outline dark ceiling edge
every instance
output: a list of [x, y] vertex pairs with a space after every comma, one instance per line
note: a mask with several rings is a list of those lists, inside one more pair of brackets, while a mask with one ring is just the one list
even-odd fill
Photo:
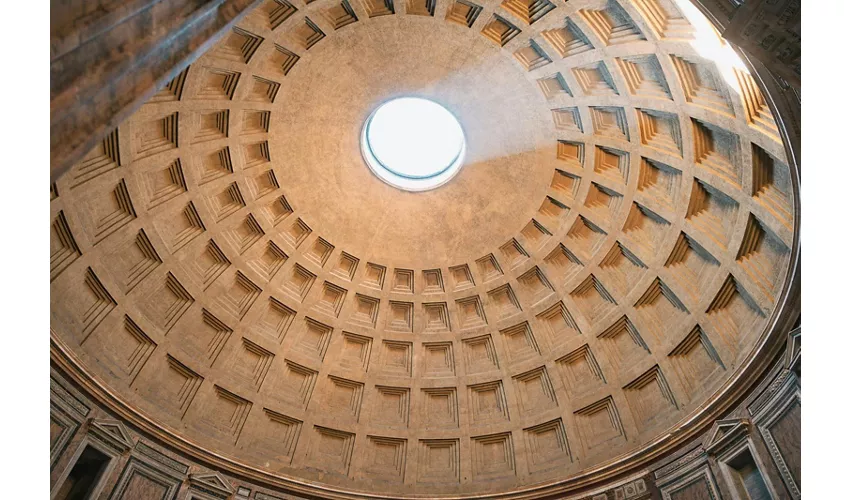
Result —
[[[83, 40], [81, 44], [51, 60], [50, 183], [54, 182], [89, 152], [101, 140], [140, 107], [157, 91], [212, 47], [229, 30], [263, 0], [213, 0], [181, 17], [172, 14], [197, 3], [187, 0], [170, 3], [170, 10], [165, 11], [166, 2], [154, 2], [103, 31], [85, 39], [88, 25], [81, 26], [78, 32], [65, 34], [65, 40], [77, 37]], [[51, 51], [63, 42], [61, 27], [51, 25]], [[85, 17], [85, 13], [74, 12], [72, 8], [60, 15]], [[151, 32], [161, 34], [153, 41], [138, 35]], [[106, 12], [102, 17], [113, 16], [116, 12]], [[155, 32], [150, 25], [159, 26]], [[61, 10], [61, 4], [52, 8]]]

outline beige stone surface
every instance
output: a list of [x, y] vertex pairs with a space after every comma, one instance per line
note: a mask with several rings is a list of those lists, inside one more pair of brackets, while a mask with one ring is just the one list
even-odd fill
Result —
[[[488, 40], [467, 29], [421, 16], [394, 16], [357, 29], [343, 30], [311, 49], [311, 58], [295, 65], [282, 91], [289, 103], [283, 117], [270, 132], [270, 152], [285, 165], [294, 205], [308, 214], [317, 228], [337, 227], [334, 243], [356, 255], [367, 255], [381, 263], [427, 262], [433, 266], [447, 266], [477, 258], [518, 233], [539, 207], [558, 162], [554, 154], [555, 132], [551, 125], [551, 115], [534, 85]], [[419, 194], [402, 191], [380, 181], [364, 164], [360, 154], [360, 130], [372, 110], [390, 98], [410, 95], [430, 98], [454, 112], [463, 127], [469, 148], [460, 174], [441, 189]]]
[[[683, 38], [688, 33], [669, 2], [560, 2], [537, 19], [516, 17], [519, 2], [485, 2], [469, 26], [448, 15], [463, 5], [437, 1], [434, 16], [412, 14], [418, 3], [395, 4], [395, 14], [378, 15], [385, 3], [292, 2], [294, 12], [279, 24], [282, 4], [271, 0], [249, 15], [233, 33], [133, 116], [53, 187], [51, 199], [51, 321], [55, 336], [119, 397], [169, 431], [221, 456], [277, 476], [325, 487], [398, 496], [501, 492], [563, 480], [645, 448], [698, 412], [750, 357], [785, 287], [794, 234], [795, 195], [775, 126], [749, 75], [728, 83]], [[440, 189], [423, 193], [402, 192], [375, 179], [359, 155], [362, 120], [380, 103], [396, 95], [427, 95], [456, 113], [466, 132], [470, 157], [458, 176]], [[566, 18], [587, 44], [565, 38]], [[645, 15], [656, 5], [667, 13], [667, 24]]]

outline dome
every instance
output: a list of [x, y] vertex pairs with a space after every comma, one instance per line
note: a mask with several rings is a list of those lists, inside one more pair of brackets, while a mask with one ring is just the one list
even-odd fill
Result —
[[[778, 128], [752, 75], [692, 4], [674, 0], [574, 1], [314, 1], [304, 4], [273, 0], [250, 12], [211, 49], [155, 95], [51, 187], [51, 328], [58, 346], [127, 418], [165, 443], [235, 474], [321, 496], [444, 497], [528, 494], [639, 463], [687, 439], [689, 423], [710, 417], [765, 338], [785, 295], [797, 227], [797, 196]], [[425, 126], [394, 138], [400, 154], [363, 154], [368, 126], [385, 104], [412, 98], [432, 103], [456, 119], [461, 137]], [[381, 167], [399, 178], [440, 182], [411, 185], [382, 177]], [[433, 154], [441, 167], [420, 167], [413, 162]], [[452, 154], [436, 154], [445, 142]]]

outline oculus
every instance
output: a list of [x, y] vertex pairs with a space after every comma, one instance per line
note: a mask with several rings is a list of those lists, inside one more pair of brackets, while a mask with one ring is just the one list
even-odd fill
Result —
[[374, 174], [387, 183], [397, 188], [409, 191], [423, 191], [436, 188], [446, 183], [456, 175], [462, 166], [466, 150], [464, 133], [456, 117], [444, 107], [427, 99], [412, 97], [402, 97], [383, 102], [367, 119], [363, 127], [361, 137], [361, 149], [365, 161]]

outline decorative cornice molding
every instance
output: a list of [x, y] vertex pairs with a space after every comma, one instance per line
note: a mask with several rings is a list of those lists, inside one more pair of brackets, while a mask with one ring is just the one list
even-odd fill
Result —
[[209, 473], [198, 473], [189, 474], [188, 480], [191, 488], [196, 489], [223, 499], [227, 498], [235, 492], [229, 482], [222, 477], [219, 473], [215, 472]]
[[719, 420], [714, 423], [711, 429], [704, 439], [703, 446], [709, 455], [716, 455], [722, 452], [729, 446], [746, 437], [750, 431], [751, 421], [746, 418], [731, 419]]
[[89, 424], [89, 432], [95, 437], [106, 444], [119, 451], [119, 453], [125, 453], [133, 447], [133, 441], [128, 431], [122, 422], [115, 420], [106, 420], [90, 419]]

